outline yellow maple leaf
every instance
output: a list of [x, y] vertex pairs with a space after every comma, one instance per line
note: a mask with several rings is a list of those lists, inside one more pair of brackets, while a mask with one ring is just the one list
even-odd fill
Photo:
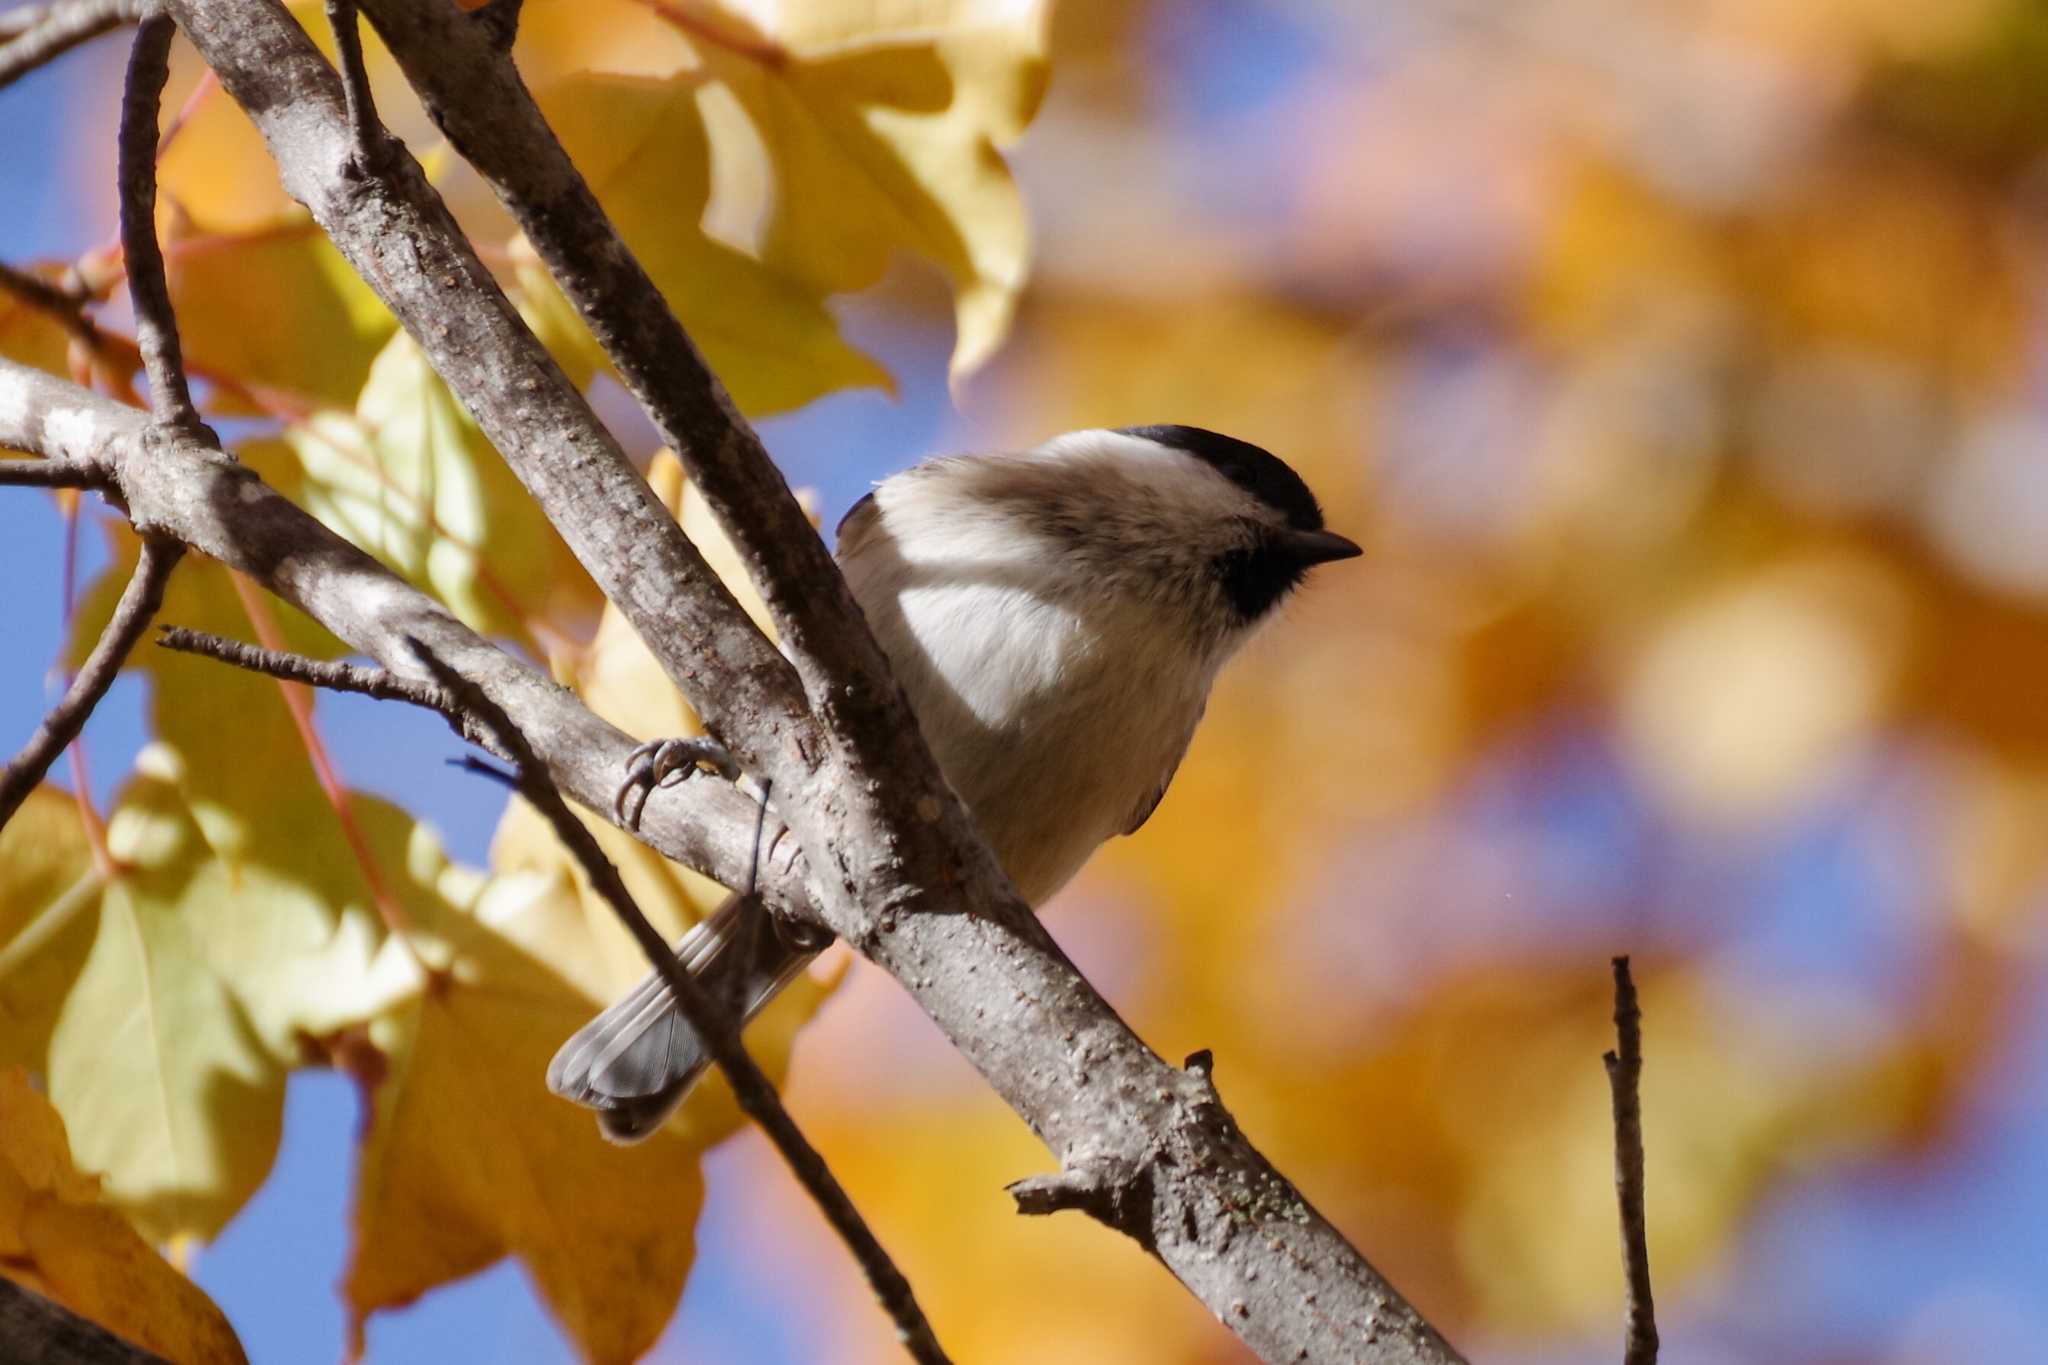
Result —
[[[265, 1178], [277, 1146], [285, 1070], [303, 1061], [305, 1042], [375, 1011], [366, 968], [384, 932], [383, 915], [419, 894], [405, 876], [411, 822], [382, 804], [329, 792], [291, 706], [275, 681], [145, 645], [130, 663], [152, 680], [150, 714], [157, 735], [107, 821], [103, 854], [70, 798], [52, 789], [37, 794], [0, 841], [0, 995], [11, 1015], [0, 1055], [47, 1073], [52, 1097], [73, 1122], [82, 1158], [105, 1174], [109, 1195], [154, 1237], [211, 1236]], [[177, 624], [245, 637], [252, 633], [251, 608], [224, 567], [193, 555], [171, 577], [163, 614]], [[79, 608], [76, 650], [97, 634], [135, 558], [132, 533], [115, 531], [113, 563]], [[338, 652], [338, 642], [293, 610], [271, 603], [265, 615], [277, 643], [317, 656]]]
[[[646, 959], [542, 820], [524, 803], [514, 802], [497, 830], [487, 884], [446, 869], [430, 876], [446, 895], [423, 910], [408, 942], [389, 941], [371, 975], [404, 983], [368, 1033], [389, 1069], [373, 1090], [373, 1121], [360, 1157], [355, 1247], [344, 1283], [359, 1340], [363, 1318], [511, 1254], [520, 1258], [574, 1343], [593, 1362], [626, 1361], [646, 1351], [673, 1313], [694, 1253], [692, 1229], [704, 1193], [697, 1155], [732, 1132], [741, 1119], [722, 1077], [712, 1077], [663, 1131], [645, 1145], [624, 1149], [603, 1141], [589, 1112], [541, 1092], [541, 1078], [554, 1051], [594, 1010], [645, 975]], [[606, 718], [648, 734], [694, 733], [700, 728], [621, 615], [608, 607], [590, 646], [557, 656], [557, 666]], [[657, 929], [672, 938], [718, 903], [725, 892], [595, 816], [582, 816]], [[749, 1047], [773, 1076], [785, 1071], [794, 1035], [837, 981], [805, 978], [748, 1030]], [[676, 461], [664, 454], [650, 474], [657, 493], [699, 539], [715, 566], [746, 593], [733, 553], [684, 494]]]
[[[472, 875], [468, 892], [451, 885], [453, 899], [422, 913], [407, 946], [393, 940], [374, 974], [408, 981], [412, 988], [369, 1028], [386, 1070], [371, 1092], [371, 1123], [359, 1154], [354, 1245], [344, 1283], [358, 1346], [364, 1317], [512, 1254], [519, 1256], [571, 1337], [593, 1361], [628, 1361], [647, 1349], [672, 1313], [694, 1253], [692, 1229], [703, 1195], [693, 1150], [675, 1133], [628, 1150], [604, 1142], [586, 1113], [545, 1094], [540, 1083], [550, 1054], [589, 1012], [590, 1002], [563, 971], [579, 939], [551, 922], [566, 905], [540, 877], [512, 876], [479, 889]], [[537, 935], [550, 945], [545, 960], [521, 942]]]
[[[577, 72], [549, 87], [543, 100], [558, 133], [625, 236], [744, 409], [759, 413], [791, 408], [838, 387], [888, 383], [886, 373], [842, 340], [825, 301], [875, 284], [897, 253], [918, 255], [940, 268], [955, 291], [958, 334], [951, 370], [957, 379], [986, 361], [1006, 332], [1026, 270], [1029, 238], [1021, 200], [999, 151], [1018, 136], [1036, 110], [1045, 82], [1043, 5], [954, 1], [880, 7], [812, 5], [758, 23], [709, 5], [653, 6], [670, 24], [669, 69], [651, 72], [644, 41], [630, 71]], [[622, 9], [617, 20], [628, 28], [640, 17]]]
[[352, 405], [368, 379], [372, 362], [396, 328], [395, 320], [306, 213], [299, 211], [235, 232], [203, 232], [181, 217], [167, 214], [166, 262], [184, 355], [196, 374], [215, 381], [211, 409], [235, 414], [293, 413], [292, 408]]
[[179, 1365], [234, 1365], [247, 1359], [230, 1324], [209, 1297], [151, 1249], [116, 1210], [100, 1202], [98, 1183], [74, 1165], [62, 1116], [33, 1087], [25, 1070], [17, 1065], [0, 1069], [0, 1272]]
[[[743, 410], [759, 415], [789, 410], [842, 387], [888, 386], [888, 373], [841, 338], [822, 295], [705, 233], [699, 225], [710, 196], [711, 142], [688, 80], [586, 74], [570, 78], [543, 97], [550, 119], [621, 233]], [[527, 311], [562, 313], [552, 281], [531, 272], [524, 279]], [[601, 362], [593, 343], [588, 343], [584, 368]]]
[[712, 94], [704, 102], [715, 134], [735, 128], [742, 113], [765, 158], [765, 217], [758, 225], [757, 250], [767, 263], [825, 294], [861, 289], [878, 280], [895, 252], [911, 251], [939, 266], [955, 290], [958, 330], [951, 371], [958, 380], [988, 360], [1005, 333], [1028, 266], [1028, 230], [1020, 197], [1000, 154], [1032, 119], [1045, 90], [1045, 6], [1032, 0], [892, 0], [888, 3], [773, 5], [734, 0], [724, 7], [685, 0], [656, 8], [687, 34], [702, 63], [707, 92], [727, 91], [732, 109]]

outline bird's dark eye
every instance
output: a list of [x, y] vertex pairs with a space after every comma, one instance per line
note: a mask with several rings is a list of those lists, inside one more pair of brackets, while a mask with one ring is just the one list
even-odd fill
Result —
[[1256, 620], [1274, 607], [1287, 593], [1302, 582], [1307, 567], [1261, 527], [1250, 542], [1217, 555], [1211, 566], [1229, 603], [1245, 623]]

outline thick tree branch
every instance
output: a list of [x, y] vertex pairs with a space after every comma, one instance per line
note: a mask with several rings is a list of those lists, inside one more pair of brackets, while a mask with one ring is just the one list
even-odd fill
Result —
[[0, 44], [21, 36], [34, 28], [50, 15], [53, 7], [46, 5], [18, 5], [0, 12]]
[[552, 515], [569, 546], [629, 619], [710, 728], [750, 767], [756, 736], [791, 744], [803, 714], [802, 691], [792, 671], [697, 552], [506, 298], [410, 155], [397, 145], [372, 168], [358, 158], [342, 81], [290, 15], [272, 0], [170, 0], [170, 10], [230, 94], [249, 113], [276, 159], [284, 183], [410, 333], [513, 470]]
[[1615, 998], [1614, 1011], [1618, 1048], [1602, 1055], [1609, 1080], [1615, 1136], [1615, 1172], [1626, 1280], [1625, 1365], [1655, 1365], [1660, 1351], [1647, 1246], [1644, 1155], [1639, 1088], [1642, 1066], [1640, 1009], [1627, 955], [1612, 959]]
[[29, 13], [30, 22], [21, 28], [8, 30], [8, 40], [0, 48], [0, 89], [82, 43], [139, 18], [145, 10], [145, 0], [60, 0]]
[[[717, 733], [756, 775], [771, 780], [809, 862], [821, 917], [904, 984], [965, 1054], [1070, 1167], [1124, 1171], [1130, 1197], [1110, 1202], [1149, 1213], [1125, 1225], [1237, 1333], [1270, 1360], [1455, 1361], [1456, 1355], [1244, 1139], [1204, 1078], [1183, 1075], [1146, 1049], [1074, 969], [1014, 895], [940, 775], [837, 577], [767, 583], [771, 600], [813, 594], [816, 608], [784, 608], [805, 631], [798, 654], [818, 709], [810, 719], [776, 658], [773, 672], [709, 629], [703, 581], [684, 578], [662, 541], [673, 529], [638, 516], [616, 446], [582, 439], [583, 414], [539, 443], [504, 399], [564, 384], [552, 366], [529, 363], [532, 345], [407, 156], [367, 183], [348, 176], [346, 111], [335, 74], [275, 6], [240, 0], [170, 0], [186, 31], [265, 135], [291, 189], [411, 330], [599, 580]], [[787, 517], [780, 478], [742, 467], [760, 451], [716, 393], [683, 377], [673, 401], [700, 479], [731, 462], [714, 498], [755, 564], [823, 565], [822, 551], [765, 549]], [[394, 49], [404, 47], [393, 6], [370, 10]], [[439, 55], [448, 69], [473, 67], [474, 52], [449, 45]], [[479, 28], [491, 61], [502, 58], [496, 27]], [[443, 0], [425, 0], [413, 13], [455, 13]], [[400, 57], [425, 84], [417, 48]]]
[[814, 703], [828, 701], [849, 684], [887, 686], [887, 666], [830, 557], [765, 449], [561, 146], [496, 35], [451, 4], [364, 0], [364, 8], [420, 93], [429, 114], [497, 193], [671, 448], [739, 550]]
[[[606, 814], [634, 740], [589, 712], [574, 695], [469, 630], [444, 607], [265, 485], [255, 473], [194, 440], [146, 443], [147, 415], [44, 373], [0, 357], [0, 445], [106, 472], [139, 530], [175, 538], [235, 569], [297, 606], [344, 641], [403, 677], [422, 677], [407, 640], [415, 637], [485, 690], [534, 741], [558, 786], [589, 808]], [[649, 804], [638, 833], [661, 853], [732, 886], [745, 885], [752, 867], [756, 806], [728, 784], [692, 782]], [[802, 913], [806, 904], [803, 867], [782, 862], [762, 869], [761, 894], [781, 912]]]
[[0, 1359], [15, 1365], [170, 1365], [163, 1357], [131, 1343], [61, 1305], [0, 1276]]
[[908, 1283], [824, 1161], [787, 1112], [768, 1077], [750, 1057], [727, 1017], [711, 1002], [633, 900], [618, 871], [585, 825], [569, 810], [521, 733], [481, 691], [429, 655], [422, 660], [440, 686], [480, 723], [495, 749], [513, 762], [520, 792], [547, 821], [584, 871], [591, 885], [627, 928], [669, 988], [679, 1010], [728, 1079], [739, 1105], [763, 1130], [854, 1256], [912, 1358], [928, 1365], [950, 1365]]

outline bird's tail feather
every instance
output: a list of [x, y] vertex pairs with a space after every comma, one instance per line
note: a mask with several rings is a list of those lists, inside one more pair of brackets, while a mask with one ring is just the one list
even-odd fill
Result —
[[[649, 1137], [671, 1115], [712, 1062], [706, 1046], [680, 1014], [660, 973], [651, 973], [635, 989], [583, 1027], [558, 1050], [547, 1071], [547, 1085], [557, 1094], [597, 1110], [600, 1130], [614, 1142], [633, 1143]], [[713, 1004], [745, 1025], [799, 973], [814, 954], [790, 948], [757, 902], [735, 895], [678, 939], [674, 953]]]

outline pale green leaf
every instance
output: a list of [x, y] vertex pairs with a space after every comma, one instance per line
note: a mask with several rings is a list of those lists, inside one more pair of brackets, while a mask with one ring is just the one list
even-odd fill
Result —
[[352, 416], [326, 412], [288, 430], [285, 439], [303, 467], [303, 504], [319, 519], [412, 581], [433, 590], [466, 622], [482, 632], [528, 638], [553, 615], [571, 616], [586, 609], [593, 590], [566, 545], [408, 336], [396, 333], [373, 364]]

